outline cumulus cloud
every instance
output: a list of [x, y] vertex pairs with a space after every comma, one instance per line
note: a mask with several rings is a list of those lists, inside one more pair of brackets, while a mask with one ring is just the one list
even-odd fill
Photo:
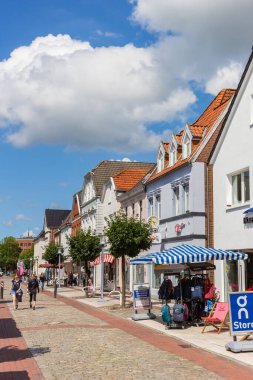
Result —
[[[144, 47], [137, 47], [132, 44], [122, 46], [94, 47], [87, 41], [74, 40], [68, 35], [37, 37], [30, 45], [17, 48], [13, 51], [8, 59], [0, 62], [0, 125], [5, 129], [6, 140], [18, 148], [36, 144], [64, 144], [68, 149], [77, 148], [88, 150], [105, 149], [126, 153], [135, 151], [156, 149], [161, 137], [154, 129], [154, 123], [169, 123], [182, 117], [196, 100], [193, 87], [214, 94], [224, 87], [235, 87], [237, 83], [252, 42], [253, 25], [252, 21], [253, 5], [252, 0], [220, 0], [219, 3], [206, 0], [129, 0], [133, 7], [132, 20], [158, 37], [156, 42]], [[107, 33], [97, 29], [97, 36]]]
[[[176, 57], [178, 73], [185, 74], [186, 79], [191, 80], [202, 81], [207, 92], [215, 93], [224, 86], [232, 87], [237, 85], [238, 75], [241, 62], [245, 60], [251, 48], [253, 27], [251, 20], [253, 9], [253, 4], [251, 0], [222, 0], [218, 2], [206, 0], [132, 0], [134, 7], [132, 19], [151, 32], [157, 32], [161, 35], [168, 35], [166, 51], [170, 51]], [[217, 80], [214, 85], [215, 78], [221, 78], [220, 85]], [[205, 85], [212, 77], [212, 83]]]
[[32, 220], [27, 216], [26, 215], [19, 213], [21, 214], [16, 214], [15, 216], [15, 220], [20, 221], [27, 221]]
[[130, 152], [141, 147], [145, 150], [153, 149], [161, 137], [146, 126], [150, 123], [172, 119], [195, 101], [195, 97], [186, 84], [175, 79], [164, 65], [164, 60], [159, 58], [162, 46], [158, 45], [147, 48], [137, 48], [131, 44], [121, 47], [94, 48], [87, 42], [73, 40], [67, 35], [38, 37], [28, 46], [21, 47], [13, 51], [9, 59], [0, 63], [0, 83], [2, 90], [0, 94], [0, 122], [2, 126], [13, 125], [7, 132], [7, 140], [16, 146], [23, 147], [36, 143], [63, 144], [88, 149], [102, 148], [118, 151]]

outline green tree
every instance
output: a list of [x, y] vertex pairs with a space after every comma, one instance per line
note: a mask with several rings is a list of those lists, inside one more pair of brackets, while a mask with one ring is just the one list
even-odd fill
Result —
[[18, 261], [21, 250], [15, 238], [11, 236], [7, 237], [5, 237], [0, 243], [0, 267], [5, 268], [5, 271], [10, 270], [15, 270], [17, 267], [17, 261]]
[[137, 256], [141, 251], [149, 249], [152, 244], [151, 234], [152, 230], [149, 224], [143, 222], [134, 218], [129, 218], [122, 212], [117, 213], [119, 214], [114, 215], [107, 220], [108, 226], [106, 230], [105, 229], [105, 234], [108, 238], [110, 245], [110, 253], [117, 258], [122, 258], [122, 287], [121, 291], [122, 295], [121, 302], [121, 306], [125, 307], [125, 262], [126, 256], [133, 258]]
[[[86, 233], [82, 230], [78, 231], [75, 236], [67, 236], [67, 243], [69, 247], [69, 252], [74, 262], [78, 263], [82, 262], [84, 263], [85, 271], [89, 277], [90, 273], [88, 263], [89, 261], [93, 261], [99, 256], [100, 252], [100, 238], [96, 235], [92, 235], [90, 228]], [[86, 283], [87, 281], [87, 275], [86, 277]]]
[[[59, 245], [55, 244], [55, 242], [51, 242], [45, 247], [45, 251], [44, 254], [42, 256], [43, 260], [46, 260], [49, 264], [56, 265], [58, 264], [59, 257], [58, 256], [58, 251]], [[62, 261], [62, 256], [61, 259]]]
[[32, 258], [32, 264], [34, 264], [34, 246], [31, 247], [33, 248], [26, 250], [25, 250], [20, 254], [19, 258], [24, 264], [24, 266], [27, 270], [30, 266], [30, 258]]

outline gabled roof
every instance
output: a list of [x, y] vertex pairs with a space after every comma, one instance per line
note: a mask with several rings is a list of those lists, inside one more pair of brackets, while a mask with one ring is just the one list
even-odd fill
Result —
[[96, 196], [101, 196], [104, 183], [108, 181], [111, 177], [125, 169], [130, 168], [145, 168], [149, 167], [150, 163], [146, 162], [135, 162], [117, 161], [113, 161], [105, 160], [101, 162], [97, 165], [97, 166], [85, 175], [85, 180], [86, 179], [91, 176], [92, 180], [93, 180], [94, 188]]
[[153, 164], [149, 164], [149, 166], [145, 168], [129, 168], [124, 170], [117, 174], [112, 177], [114, 182], [115, 188], [118, 191], [127, 191], [134, 187], [141, 179], [143, 179], [150, 170], [154, 165]]
[[[197, 142], [193, 145], [192, 143], [192, 151], [190, 156], [182, 160], [182, 155], [179, 155], [177, 162], [172, 166], [164, 168], [161, 172], [157, 172], [157, 170], [155, 170], [148, 180], [147, 183], [152, 181], [166, 174], [171, 171], [180, 167], [191, 161], [192, 158], [197, 149], [201, 146], [202, 142], [207, 135], [211, 132], [212, 128], [219, 119], [223, 112], [228, 106], [231, 99], [235, 93], [235, 90], [231, 89], [223, 89], [213, 100], [205, 110], [196, 121], [195, 123], [188, 125], [194, 137], [198, 137]], [[176, 136], [177, 141], [181, 143], [180, 136], [182, 137], [183, 131], [179, 132]]]
[[45, 224], [48, 228], [52, 229], [59, 228], [59, 227], [65, 219], [71, 212], [71, 210], [60, 210], [50, 209], [46, 209], [45, 212]]

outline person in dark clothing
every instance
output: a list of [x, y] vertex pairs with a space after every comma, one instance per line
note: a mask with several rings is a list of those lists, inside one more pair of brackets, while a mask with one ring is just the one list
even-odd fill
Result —
[[45, 278], [43, 271], [40, 275], [40, 278], [39, 276], [41, 290], [43, 293], [44, 288]]
[[169, 278], [165, 277], [163, 282], [160, 287], [158, 293], [159, 299], [164, 300], [167, 302], [168, 301], [172, 298], [173, 294], [173, 287], [172, 282]]
[[71, 286], [73, 285], [73, 274], [71, 271], [68, 276], [68, 285]]
[[13, 308], [14, 310], [18, 309], [18, 305], [17, 292], [21, 290], [21, 282], [22, 282], [17, 274], [16, 274], [13, 280], [12, 281], [11, 289], [11, 293], [13, 300]]
[[[36, 299], [37, 291], [39, 294], [39, 283], [35, 274], [33, 274], [32, 278], [29, 280], [28, 285], [28, 290], [30, 297], [30, 308], [34, 308], [32, 309], [35, 310], [36, 304]], [[32, 304], [33, 302], [33, 306]]]

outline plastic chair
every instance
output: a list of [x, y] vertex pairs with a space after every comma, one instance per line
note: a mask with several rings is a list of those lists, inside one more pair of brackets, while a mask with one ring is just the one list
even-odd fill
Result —
[[226, 320], [228, 316], [229, 311], [229, 307], [227, 302], [216, 302], [213, 307], [208, 317], [204, 317], [200, 318], [204, 321], [205, 324], [202, 330], [202, 334], [207, 326], [212, 326], [218, 330], [218, 334], [221, 332], [222, 328], [229, 328], [229, 326]]

